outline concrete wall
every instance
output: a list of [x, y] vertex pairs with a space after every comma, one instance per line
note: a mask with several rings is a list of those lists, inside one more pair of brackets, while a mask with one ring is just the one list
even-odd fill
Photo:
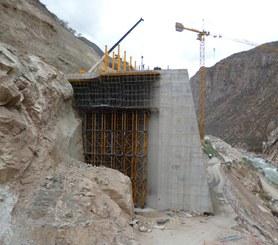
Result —
[[151, 113], [149, 123], [148, 161], [147, 186], [148, 184], [147, 206], [161, 210], [170, 209], [174, 209], [193, 210], [201, 212], [212, 210], [211, 201], [207, 181], [205, 165], [202, 155], [202, 152], [192, 94], [187, 70], [160, 70], [161, 76], [159, 81], [155, 83], [155, 87], [152, 94], [153, 100], [152, 106], [158, 108], [158, 112]]

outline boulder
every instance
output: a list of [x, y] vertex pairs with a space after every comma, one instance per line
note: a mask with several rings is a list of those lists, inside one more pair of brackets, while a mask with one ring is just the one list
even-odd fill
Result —
[[[0, 44], [0, 81], [4, 92], [0, 96], [0, 239], [0, 244], [85, 244], [135, 244], [133, 229], [129, 224], [133, 217], [133, 204], [130, 178], [115, 170], [89, 166], [83, 162], [82, 130], [81, 121], [72, 105], [73, 99], [73, 91], [71, 85], [66, 80], [64, 74], [46, 63], [39, 57], [20, 52], [5, 44]], [[2, 196], [1, 189], [6, 190]]]

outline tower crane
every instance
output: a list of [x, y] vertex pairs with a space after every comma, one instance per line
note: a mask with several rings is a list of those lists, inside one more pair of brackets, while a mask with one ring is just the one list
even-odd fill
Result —
[[[205, 108], [206, 80], [205, 59], [205, 37], [211, 35], [210, 32], [204, 31], [206, 30], [201, 31], [196, 29], [190, 28], [183, 26], [183, 24], [176, 22], [176, 31], [181, 32], [185, 30], [191, 31], [197, 33], [197, 38], [200, 42], [200, 59], [199, 80], [199, 100], [198, 121], [198, 126], [202, 145], [204, 144], [205, 122]], [[253, 43], [246, 40], [245, 40], [226, 38], [231, 40], [249, 45], [255, 46], [259, 45]], [[278, 49], [264, 44], [260, 46], [259, 47], [267, 49], [271, 51], [278, 52]], [[223, 36], [221, 35], [212, 35], [213, 38], [223, 38]]]
[[200, 136], [202, 146], [204, 143], [204, 138], [205, 118], [205, 90], [206, 82], [205, 77], [206, 79], [205, 68], [205, 37], [210, 35], [210, 32], [204, 31], [206, 30], [201, 31], [196, 29], [185, 27], [180, 23], [176, 22], [176, 31], [181, 32], [185, 30], [191, 31], [197, 33], [197, 38], [200, 42], [200, 59], [199, 80], [199, 100], [198, 121], [198, 125]]

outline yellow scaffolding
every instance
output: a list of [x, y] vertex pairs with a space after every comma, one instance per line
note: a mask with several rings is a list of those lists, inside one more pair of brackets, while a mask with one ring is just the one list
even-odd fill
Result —
[[133, 199], [136, 206], [145, 206], [147, 194], [147, 168], [148, 122], [149, 113], [156, 109], [151, 107], [151, 92], [156, 81], [161, 73], [153, 71], [125, 71], [127, 72], [103, 73], [95, 77], [83, 77], [82, 74], [69, 80], [72, 85], [74, 90], [75, 104], [83, 118], [83, 129], [84, 153], [86, 162], [95, 166], [105, 166], [117, 170], [130, 177], [132, 183], [133, 193]]
[[145, 111], [113, 111], [103, 111], [85, 112], [84, 125], [86, 133], [85, 138], [85, 161], [95, 166], [104, 166], [115, 169], [130, 177], [133, 189], [133, 199], [135, 204], [139, 206], [144, 206], [146, 201], [146, 187], [147, 173], [146, 169], [147, 165], [147, 150], [148, 136], [147, 123], [148, 113]]

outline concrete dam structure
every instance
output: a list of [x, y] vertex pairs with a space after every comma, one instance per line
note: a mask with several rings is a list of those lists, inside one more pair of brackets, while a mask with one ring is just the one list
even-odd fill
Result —
[[95, 166], [104, 166], [118, 170], [131, 178], [133, 191], [133, 198], [135, 206], [142, 207], [147, 206], [161, 210], [169, 209], [192, 210], [200, 212], [211, 211], [212, 207], [209, 190], [207, 182], [205, 162], [202, 156], [202, 151], [191, 89], [187, 70], [165, 70], [145, 71], [105, 72], [93, 75], [88, 73], [84, 74], [72, 75], [68, 78], [74, 88], [75, 102], [83, 121], [84, 158], [86, 162]]

